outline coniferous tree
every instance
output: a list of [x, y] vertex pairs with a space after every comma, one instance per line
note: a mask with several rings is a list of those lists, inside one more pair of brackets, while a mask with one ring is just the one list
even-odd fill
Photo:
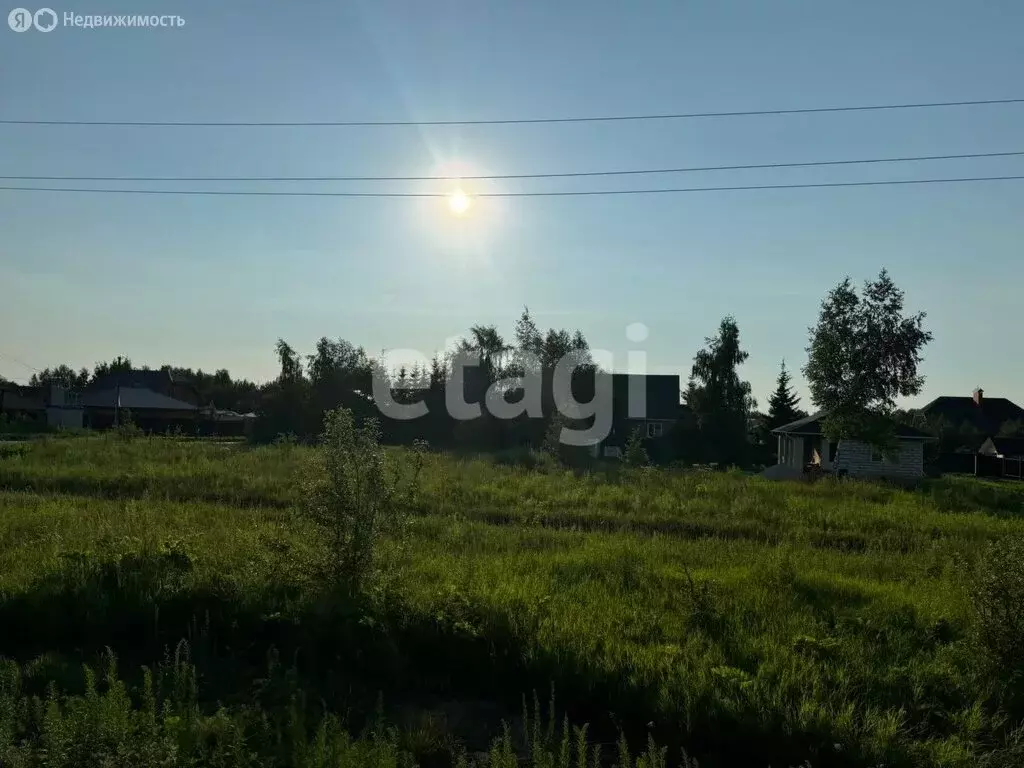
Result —
[[806, 416], [805, 412], [798, 408], [800, 399], [793, 391], [790, 374], [783, 359], [777, 381], [777, 386], [774, 392], [768, 397], [769, 410], [766, 425], [769, 431], [790, 423]]

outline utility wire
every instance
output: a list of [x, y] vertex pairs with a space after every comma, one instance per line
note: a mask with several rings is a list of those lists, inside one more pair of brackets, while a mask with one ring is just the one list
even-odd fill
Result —
[[[702, 187], [572, 191], [511, 192], [485, 193], [469, 197], [490, 198], [563, 197], [629, 195], [795, 189], [942, 184], [1019, 180], [1024, 180], [1024, 175], [974, 177], [817, 183]], [[286, 192], [243, 190], [160, 190], [0, 186], [0, 191], [72, 193], [204, 196], [312, 197], [355, 198], [447, 198], [451, 196], [446, 193], [335, 192], [295, 191]]]
[[22, 361], [6, 353], [0, 352], [0, 358], [6, 359], [11, 361], [25, 368], [33, 371], [37, 373], [42, 373], [41, 370]]
[[850, 112], [1017, 104], [1024, 103], [1024, 98], [887, 104], [807, 108], [652, 114], [476, 120], [388, 121], [291, 121], [279, 122], [245, 121], [158, 121], [20, 120], [14, 119], [0, 120], [0, 125], [161, 127], [354, 127], [504, 125], [641, 121], [656, 121], [690, 119]]
[[686, 173], [699, 172], [835, 166], [865, 164], [876, 164], [1024, 156], [1023, 150], [1019, 151], [862, 159], [690, 167], [524, 174], [449, 176], [244, 176], [236, 177], [222, 176], [82, 176], [0, 175], [0, 180], [17, 181], [140, 182], [353, 182], [438, 181], [500, 180], [568, 178]]

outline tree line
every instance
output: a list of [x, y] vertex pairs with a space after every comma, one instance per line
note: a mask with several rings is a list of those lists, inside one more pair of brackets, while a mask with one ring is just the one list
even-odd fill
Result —
[[[168, 365], [158, 368], [193, 383], [203, 404], [259, 415], [257, 435], [265, 440], [284, 434], [303, 439], [320, 433], [324, 414], [340, 407], [350, 410], [358, 420], [383, 416], [373, 396], [373, 379], [384, 380], [396, 403], [427, 403], [426, 416], [407, 422], [382, 418], [383, 438], [394, 443], [425, 439], [433, 444], [489, 450], [543, 444], [559, 415], [546, 409], [543, 418], [496, 419], [484, 406], [480, 417], [466, 422], [451, 418], [444, 405], [449, 388], [459, 386], [466, 403], [484, 403], [486, 392], [498, 385], [507, 402], [523, 396], [515, 383], [529, 373], [550, 372], [561, 359], [571, 355], [584, 375], [597, 371], [587, 339], [579, 329], [541, 328], [525, 307], [507, 339], [495, 325], [475, 324], [453, 349], [435, 355], [427, 365], [401, 366], [393, 371], [350, 340], [322, 337], [305, 356], [282, 338], [275, 346], [279, 374], [263, 384], [233, 378], [225, 368], [211, 373]], [[827, 411], [826, 432], [831, 438], [856, 437], [881, 444], [892, 438], [893, 420], [908, 422], [938, 436], [942, 451], [982, 440], [969, 426], [947, 424], [896, 408], [896, 398], [919, 394], [925, 381], [918, 371], [923, 349], [933, 337], [924, 327], [925, 312], [905, 313], [904, 295], [885, 270], [858, 290], [847, 277], [822, 300], [816, 324], [808, 329], [807, 361], [801, 369], [817, 410]], [[770, 463], [774, 448], [773, 429], [806, 416], [794, 389], [792, 374], [783, 360], [765, 412], [759, 411], [749, 383], [738, 372], [750, 356], [740, 343], [740, 330], [733, 316], [725, 316], [695, 355], [687, 382], [680, 393], [681, 421], [668, 437], [657, 441], [656, 455], [685, 461], [730, 464]], [[77, 371], [65, 364], [36, 373], [30, 383], [57, 382], [72, 388], [83, 388], [109, 373], [137, 369], [129, 358], [119, 357]], [[454, 378], [455, 355], [473, 353], [479, 362], [457, 383]], [[1004, 425], [1005, 434], [1024, 434], [1020, 423]]]

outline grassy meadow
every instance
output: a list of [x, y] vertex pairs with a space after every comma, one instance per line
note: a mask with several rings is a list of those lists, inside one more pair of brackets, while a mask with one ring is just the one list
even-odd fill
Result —
[[[533, 469], [428, 453], [405, 531], [382, 542], [383, 573], [360, 604], [341, 599], [313, 573], [324, 544], [301, 510], [301, 478], [313, 449], [291, 445], [261, 447], [105, 436], [0, 444], [0, 709], [0, 765], [206, 765], [497, 766], [641, 766], [680, 765], [683, 748], [703, 766], [962, 766], [1019, 764], [1014, 728], [1024, 714], [980, 649], [971, 584], [990, 543], [1024, 534], [1024, 486], [948, 477], [912, 492], [858, 482], [772, 483], [737, 473], [647, 471], [584, 473]], [[557, 715], [531, 702], [536, 690], [545, 703], [553, 687]], [[639, 754], [651, 740], [659, 747], [627, 759], [620, 736]], [[392, 449], [397, 465], [407, 465], [408, 451]]]

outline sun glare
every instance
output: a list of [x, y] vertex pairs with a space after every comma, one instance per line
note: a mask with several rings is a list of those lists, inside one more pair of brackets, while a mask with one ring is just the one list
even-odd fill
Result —
[[448, 206], [452, 213], [458, 216], [464, 215], [468, 211], [472, 204], [471, 198], [461, 189], [457, 189], [448, 196]]

